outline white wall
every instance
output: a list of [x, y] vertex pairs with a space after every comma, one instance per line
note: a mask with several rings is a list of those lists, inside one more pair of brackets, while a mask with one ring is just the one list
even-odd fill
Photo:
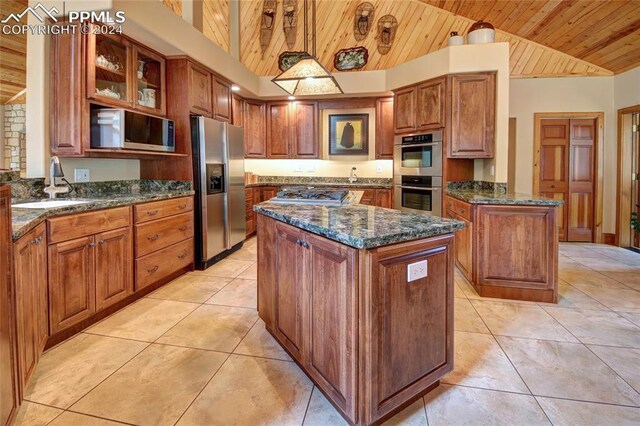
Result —
[[615, 206], [616, 192], [617, 144], [616, 135], [617, 130], [616, 119], [616, 112], [614, 108], [614, 77], [579, 77], [569, 78], [511, 79], [510, 90], [509, 116], [517, 118], [516, 167], [515, 191], [532, 194], [533, 184], [533, 155], [534, 113], [549, 112], [604, 112], [604, 177], [603, 200], [604, 205], [603, 220], [603, 233], [613, 233], [615, 228], [615, 209], [607, 206]]
[[616, 110], [640, 104], [640, 67], [637, 67], [624, 73], [619, 74], [614, 77], [614, 96], [615, 108]]
[[317, 177], [349, 177], [351, 168], [355, 166], [357, 168], [356, 173], [358, 177], [385, 178], [391, 178], [393, 171], [393, 160], [365, 160], [343, 161], [317, 160], [287, 160], [247, 159], [245, 162], [245, 171], [250, 172], [262, 176], [294, 176]]

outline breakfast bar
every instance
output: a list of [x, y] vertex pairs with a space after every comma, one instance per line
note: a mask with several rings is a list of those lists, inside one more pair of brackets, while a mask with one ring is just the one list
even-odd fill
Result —
[[323, 392], [344, 417], [352, 424], [370, 424], [382, 421], [437, 385], [440, 378], [453, 369], [453, 320], [454, 232], [464, 227], [461, 221], [358, 204], [337, 206], [264, 202], [253, 207], [257, 213], [258, 265], [258, 311], [268, 330]]

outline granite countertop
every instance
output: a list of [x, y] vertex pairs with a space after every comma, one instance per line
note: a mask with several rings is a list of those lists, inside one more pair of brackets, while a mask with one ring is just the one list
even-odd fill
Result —
[[311, 205], [299, 205], [293, 204], [287, 205], [264, 202], [254, 206], [254, 211], [291, 225], [328, 238], [352, 247], [368, 249], [407, 241], [436, 236], [453, 232], [464, 227], [463, 222], [424, 214], [418, 214], [377, 207], [361, 205], [354, 205], [338, 207]]
[[391, 189], [393, 184], [367, 183], [365, 182], [361, 183], [339, 183], [317, 182], [302, 182], [298, 183], [286, 182], [260, 182], [258, 183], [249, 183], [244, 185], [248, 188], [254, 187], [277, 186], [298, 186], [321, 187], [350, 188], [385, 189]]
[[466, 188], [448, 188], [445, 193], [450, 196], [472, 204], [501, 205], [519, 205], [542, 206], [558, 206], [563, 204], [563, 200], [559, 200], [526, 194], [518, 193], [510, 193], [498, 190]]
[[147, 192], [143, 192], [136, 194], [110, 195], [102, 196], [93, 196], [89, 198], [60, 198], [60, 200], [66, 200], [89, 201], [88, 203], [49, 209], [39, 209], [21, 208], [17, 207], [19, 204], [42, 200], [20, 200], [12, 205], [12, 224], [13, 240], [16, 240], [45, 220], [52, 217], [83, 212], [136, 204], [159, 200], [183, 197], [193, 195], [195, 191], [189, 190], [167, 190], [169, 191]]

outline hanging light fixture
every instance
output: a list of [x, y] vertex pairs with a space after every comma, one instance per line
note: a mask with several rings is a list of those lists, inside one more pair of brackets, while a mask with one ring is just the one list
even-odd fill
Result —
[[312, 50], [309, 54], [308, 45], [308, 0], [304, 0], [304, 49], [305, 53], [296, 64], [283, 72], [272, 80], [276, 84], [292, 96], [309, 95], [339, 94], [343, 92], [335, 79], [332, 75], [316, 58], [316, 0], [312, 0]]

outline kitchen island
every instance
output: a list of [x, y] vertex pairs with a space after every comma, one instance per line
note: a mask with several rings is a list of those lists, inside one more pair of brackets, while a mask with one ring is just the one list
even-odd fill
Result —
[[381, 422], [436, 386], [440, 378], [453, 369], [453, 233], [463, 227], [462, 222], [436, 217], [362, 205], [335, 207], [312, 205], [286, 205], [267, 202], [256, 205], [258, 250], [258, 311], [268, 330], [316, 384], [345, 418], [352, 424], [369, 424]]

